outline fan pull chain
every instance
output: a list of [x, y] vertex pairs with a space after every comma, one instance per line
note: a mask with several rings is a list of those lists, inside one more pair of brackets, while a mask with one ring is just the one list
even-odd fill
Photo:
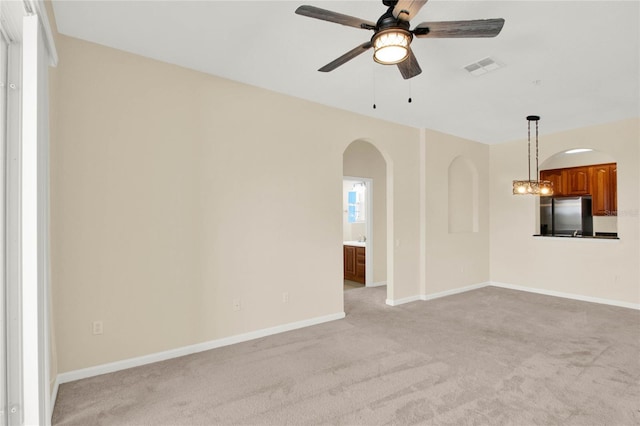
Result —
[[412, 85], [410, 79], [409, 81], [409, 92], [408, 103], [412, 103]]
[[373, 75], [373, 109], [375, 109], [377, 108], [376, 103], [376, 77], [375, 68], [372, 67]]

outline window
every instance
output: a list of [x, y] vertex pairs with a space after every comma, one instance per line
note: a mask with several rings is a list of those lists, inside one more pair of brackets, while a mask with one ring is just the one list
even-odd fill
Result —
[[366, 187], [363, 181], [353, 184], [353, 189], [348, 192], [348, 223], [362, 223], [366, 222], [366, 214], [365, 216], [366, 208], [365, 201]]

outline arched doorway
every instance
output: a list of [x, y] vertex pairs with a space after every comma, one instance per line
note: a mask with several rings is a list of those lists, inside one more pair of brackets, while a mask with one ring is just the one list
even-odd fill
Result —
[[[360, 287], [377, 287], [387, 285], [387, 292], [393, 281], [388, 274], [388, 266], [390, 258], [388, 239], [390, 235], [387, 228], [388, 218], [388, 168], [386, 159], [377, 147], [370, 142], [363, 140], [356, 140], [348, 145], [343, 154], [343, 236], [345, 268], [345, 272], [348, 276], [352, 267], [351, 261], [356, 260], [355, 268], [358, 268], [358, 256], [364, 251], [365, 255], [366, 269], [364, 280], [360, 280]], [[352, 260], [352, 251], [356, 253], [356, 258]], [[358, 245], [364, 249], [357, 249]], [[355, 284], [350, 288], [359, 286]]]

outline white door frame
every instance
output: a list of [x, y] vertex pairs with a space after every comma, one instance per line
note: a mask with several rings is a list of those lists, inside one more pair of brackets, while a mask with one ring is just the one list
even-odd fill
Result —
[[21, 275], [21, 188], [20, 184], [21, 138], [22, 34], [22, 21], [25, 11], [21, 2], [4, 2], [2, 13], [3, 20], [0, 24], [1, 37], [7, 42], [6, 71], [7, 86], [5, 91], [6, 97], [5, 111], [4, 150], [2, 161], [3, 188], [2, 197], [2, 240], [3, 248], [2, 271], [4, 283], [3, 319], [6, 342], [5, 367], [6, 392], [0, 424], [22, 424], [24, 420], [22, 328]]
[[366, 251], [365, 272], [365, 284], [368, 288], [374, 284], [373, 277], [373, 262], [368, 259], [374, 260], [374, 246], [373, 223], [374, 219], [373, 214], [373, 179], [369, 178], [349, 176], [343, 176], [343, 181], [349, 181], [364, 182], [366, 191], [365, 200], [366, 233], [367, 233], [365, 244]]
[[5, 231], [6, 211], [6, 181], [5, 177], [6, 169], [6, 141], [7, 97], [9, 81], [8, 76], [9, 42], [3, 34], [2, 28], [0, 26], [0, 42], [1, 46], [0, 71], [0, 201], [1, 205], [0, 212], [0, 252], [0, 281], [3, 285], [0, 289], [0, 425], [6, 425], [8, 421], [8, 399], [7, 376], [8, 367], [7, 354], [7, 334], [9, 317], [6, 310], [7, 306], [6, 273], [6, 235]]
[[6, 280], [7, 338], [7, 409], [3, 414], [1, 423], [50, 425], [51, 415], [49, 358], [50, 354], [49, 327], [49, 176], [48, 65], [55, 65], [57, 57], [43, 2], [39, 0], [24, 0], [19, 2], [2, 2], [2, 18], [0, 25], [2, 36], [9, 42], [7, 108], [6, 155], [3, 159], [2, 171], [5, 178], [3, 198], [4, 254], [4, 276]]

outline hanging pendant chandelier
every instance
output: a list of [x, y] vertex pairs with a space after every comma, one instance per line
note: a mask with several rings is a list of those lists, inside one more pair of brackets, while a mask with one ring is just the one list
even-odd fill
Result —
[[[538, 116], [533, 115], [527, 116], [528, 124], [528, 180], [513, 180], [513, 195], [531, 195], [546, 196], [553, 195], [553, 186], [552, 182], [539, 180], [538, 159], [538, 122], [541, 118]], [[535, 121], [536, 128], [535, 149], [536, 173], [536, 180], [531, 179], [531, 121]]]

